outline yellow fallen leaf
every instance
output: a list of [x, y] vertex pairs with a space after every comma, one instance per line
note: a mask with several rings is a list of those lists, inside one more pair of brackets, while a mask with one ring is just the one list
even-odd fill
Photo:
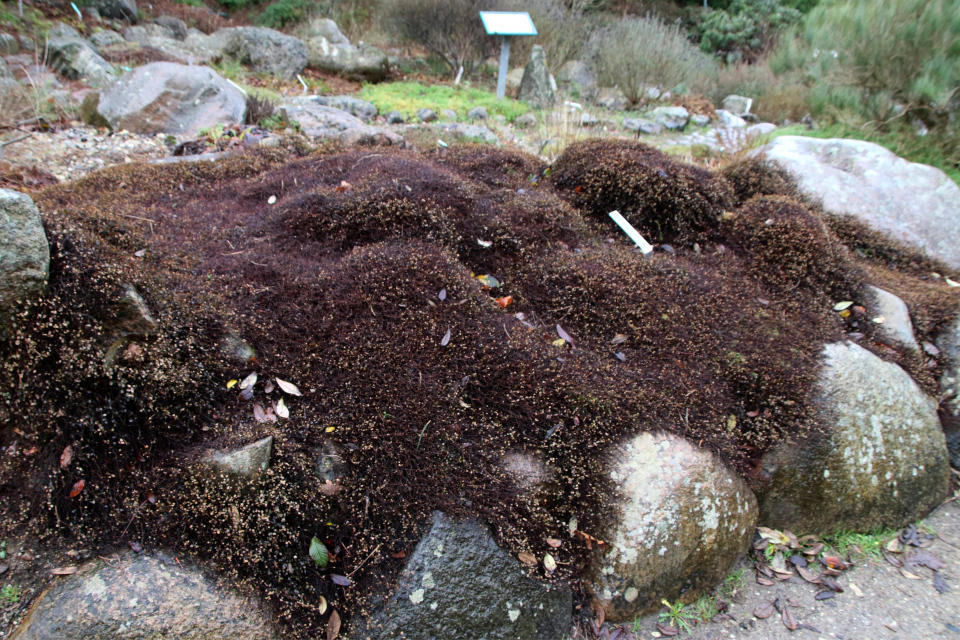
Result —
[[553, 346], [560, 347], [561, 347], [565, 346], [566, 342], [566, 340], [560, 338], [552, 342]]
[[324, 429], [326, 433], [331, 433], [335, 431], [335, 427], [331, 426]]
[[847, 318], [851, 316], [851, 311], [847, 309], [841, 311], [839, 315], [844, 318]]
[[556, 561], [551, 554], [545, 554], [543, 563], [546, 570], [551, 573], [555, 571], [557, 567]]
[[226, 387], [228, 390], [230, 389], [238, 383], [238, 380], [234, 379], [228, 381]]

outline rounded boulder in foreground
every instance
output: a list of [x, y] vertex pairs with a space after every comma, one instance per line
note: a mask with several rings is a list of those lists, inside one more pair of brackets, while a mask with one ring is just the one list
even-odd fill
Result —
[[768, 486], [756, 489], [760, 498], [761, 524], [776, 529], [788, 529], [797, 534], [829, 534], [842, 530], [868, 532], [884, 527], [899, 528], [925, 515], [947, 497], [950, 473], [946, 443], [934, 399], [926, 395], [912, 378], [896, 364], [886, 362], [852, 342], [828, 344], [824, 349], [824, 366], [820, 377], [817, 402], [820, 406], [822, 430], [799, 442], [785, 442], [764, 456], [762, 472]]
[[684, 439], [667, 433], [643, 433], [615, 449], [611, 477], [619, 492], [620, 516], [610, 529], [607, 546], [600, 553], [593, 581], [594, 593], [611, 621], [628, 621], [660, 607], [662, 599], [695, 598], [699, 591], [715, 586], [726, 575], [738, 556], [748, 548], [758, 517], [757, 502], [752, 492], [740, 478], [710, 451], [699, 449]]

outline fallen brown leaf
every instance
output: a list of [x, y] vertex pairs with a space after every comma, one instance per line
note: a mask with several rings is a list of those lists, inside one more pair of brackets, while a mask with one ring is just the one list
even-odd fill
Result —
[[75, 566], [67, 566], [69, 567], [54, 568], [51, 572], [53, 575], [64, 576], [71, 575], [75, 574], [79, 569]]
[[326, 632], [327, 640], [335, 640], [338, 636], [341, 625], [340, 617], [336, 610], [332, 610], [326, 626]]
[[765, 603], [762, 603], [756, 606], [752, 614], [759, 619], [765, 619], [773, 615], [775, 610], [773, 602], [769, 602]]
[[69, 445], [63, 449], [60, 459], [60, 467], [65, 468], [71, 463], [74, 452], [73, 447]]
[[795, 618], [788, 608], [784, 607], [781, 614], [783, 623], [786, 627], [792, 631], [797, 629], [797, 622]]

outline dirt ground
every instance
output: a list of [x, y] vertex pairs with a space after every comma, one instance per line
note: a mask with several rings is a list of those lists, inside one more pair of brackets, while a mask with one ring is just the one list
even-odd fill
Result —
[[[690, 634], [682, 632], [676, 637], [694, 640], [715, 640], [739, 638], [754, 640], [776, 640], [789, 638], [827, 640], [940, 639], [960, 638], [960, 501], [954, 500], [942, 505], [923, 521], [924, 525], [941, 536], [927, 550], [939, 557], [947, 565], [939, 572], [951, 590], [944, 594], [937, 593], [932, 584], [933, 572], [923, 566], [916, 570], [917, 579], [908, 578], [884, 559], [859, 559], [859, 564], [836, 579], [844, 591], [827, 600], [817, 601], [814, 597], [820, 590], [796, 577], [768, 587], [758, 584], [752, 562], [742, 559], [736, 568], [745, 568], [743, 587], [734, 598], [729, 611], [731, 619], [698, 625]], [[765, 619], [758, 619], [752, 614], [758, 605], [779, 599], [789, 607], [798, 624], [797, 630], [790, 632], [777, 612]], [[658, 615], [654, 614], [641, 620], [636, 638], [663, 637], [657, 630]]]

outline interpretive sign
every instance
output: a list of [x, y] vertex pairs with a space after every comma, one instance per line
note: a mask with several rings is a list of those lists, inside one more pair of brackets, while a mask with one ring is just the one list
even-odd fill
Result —
[[511, 38], [515, 36], [537, 36], [537, 30], [528, 12], [480, 12], [480, 16], [486, 31], [489, 35], [498, 35], [502, 37], [500, 61], [497, 88], [497, 98], [502, 100], [505, 96], [506, 79], [509, 68], [509, 55]]

